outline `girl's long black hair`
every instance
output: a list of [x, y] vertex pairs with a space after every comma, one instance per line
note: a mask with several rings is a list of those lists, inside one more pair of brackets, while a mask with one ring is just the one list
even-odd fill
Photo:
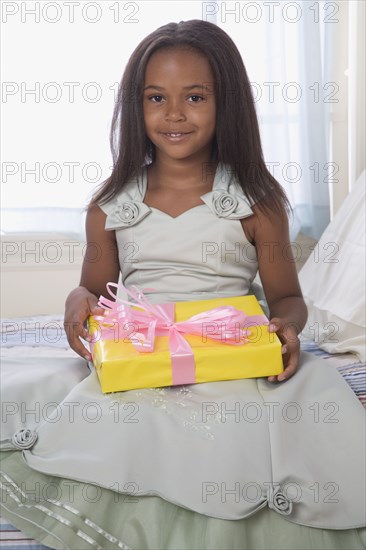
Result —
[[231, 38], [219, 27], [212, 23], [200, 20], [190, 20], [165, 25], [148, 35], [137, 47], [130, 58], [120, 84], [110, 132], [110, 143], [113, 161], [113, 169], [109, 178], [103, 182], [101, 187], [92, 199], [91, 204], [108, 202], [118, 194], [128, 180], [138, 177], [140, 171], [145, 164], [154, 160], [155, 155], [154, 146], [145, 133], [143, 113], [143, 93], [145, 70], [150, 57], [157, 50], [182, 46], [191, 47], [202, 52], [210, 63], [214, 77], [214, 89], [216, 101], [216, 134], [212, 149], [212, 159], [229, 165], [248, 199], [264, 211], [268, 209], [280, 212], [292, 210], [283, 189], [266, 168], [263, 156], [258, 123], [251, 87], [240, 53]]

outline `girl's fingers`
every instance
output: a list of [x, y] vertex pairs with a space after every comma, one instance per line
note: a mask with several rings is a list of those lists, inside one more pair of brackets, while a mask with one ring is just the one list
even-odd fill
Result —
[[79, 338], [73, 338], [75, 339], [69, 340], [70, 347], [79, 355], [85, 359], [91, 362], [92, 358], [90, 351], [84, 346]]
[[291, 377], [296, 372], [298, 364], [299, 356], [299, 348], [297, 347], [294, 351], [293, 349], [289, 355], [289, 357], [288, 362], [284, 371], [280, 374], [279, 374], [277, 378], [279, 382], [287, 379]]
[[[90, 315], [95, 316], [93, 317], [100, 316], [104, 316], [105, 310], [104, 308], [97, 305], [91, 309]], [[93, 336], [89, 331], [88, 327], [84, 327], [84, 334], [83, 338], [89, 342], [93, 342]]]
[[82, 339], [88, 342], [92, 341], [92, 335], [88, 332], [87, 320], [90, 315], [103, 315], [105, 310], [104, 308], [99, 306], [97, 298], [91, 295], [81, 302], [77, 311], [76, 309], [70, 311], [66, 316], [64, 323], [64, 327], [70, 347], [79, 355], [88, 361], [92, 361], [92, 356], [89, 350], [85, 346], [81, 340]]
[[104, 315], [105, 310], [104, 308], [99, 306], [96, 306], [91, 309], [91, 315], [95, 316], [98, 315]]
[[[281, 323], [279, 318], [272, 318], [269, 323], [268, 327], [268, 331], [274, 333], [272, 332], [276, 332], [280, 329]], [[277, 380], [277, 376], [270, 376], [267, 378], [269, 382], [276, 382]], [[282, 348], [282, 354], [284, 354], [285, 353], [284, 348], [283, 346]]]
[[82, 344], [80, 340], [75, 340], [73, 344], [70, 344], [71, 348], [79, 355], [88, 361], [92, 361], [92, 357], [90, 351]]
[[272, 376], [268, 377], [268, 381], [271, 382], [277, 382], [275, 381], [281, 382], [288, 379], [295, 374], [295, 373], [297, 369], [297, 362], [293, 363], [295, 364], [289, 364], [285, 369], [283, 372], [276, 376]]
[[272, 376], [268, 377], [268, 382], [281, 382], [288, 379], [296, 372], [298, 364], [300, 350], [299, 347], [299, 339], [296, 345], [287, 343], [282, 346], [282, 355], [287, 355], [284, 359], [285, 368], [283, 372], [276, 376]]
[[87, 331], [81, 323], [71, 322], [65, 322], [64, 327], [70, 347], [79, 355], [85, 359], [91, 362], [92, 358], [90, 351], [82, 344], [80, 338], [87, 340], [91, 339]]
[[268, 327], [268, 331], [271, 332], [277, 332], [281, 327], [281, 320], [278, 318], [272, 318], [269, 323]]
[[281, 382], [282, 381], [286, 380], [292, 376], [296, 372], [297, 368], [297, 364], [296, 362], [292, 364], [289, 364], [282, 373], [278, 375], [277, 380]]

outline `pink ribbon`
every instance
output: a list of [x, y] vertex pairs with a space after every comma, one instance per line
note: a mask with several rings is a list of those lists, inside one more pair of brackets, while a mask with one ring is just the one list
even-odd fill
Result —
[[[175, 322], [175, 303], [169, 303], [156, 305], [152, 304], [139, 288], [134, 285], [130, 286], [137, 292], [133, 292], [122, 285], [114, 283], [107, 283], [107, 289], [114, 301], [101, 296], [98, 305], [106, 309], [104, 316], [95, 316], [96, 320], [104, 322], [101, 328], [103, 339], [112, 338], [115, 332], [109, 325], [118, 326], [119, 336], [129, 339], [138, 352], [153, 352], [155, 336], [169, 335], [169, 349], [171, 356], [173, 385], [195, 383], [196, 379], [194, 354], [192, 348], [182, 334], [188, 334], [202, 336], [232, 345], [244, 345], [248, 340], [249, 331], [240, 327], [244, 326], [269, 324], [267, 318], [263, 315], [248, 316], [242, 311], [232, 306], [220, 306], [195, 315], [184, 321]], [[121, 288], [136, 300], [137, 304], [121, 299], [114, 294], [110, 287]], [[137, 327], [140, 332], [131, 332], [131, 323], [133, 328]], [[143, 311], [133, 309], [129, 306], [140, 307]], [[204, 327], [215, 330], [204, 332]]]

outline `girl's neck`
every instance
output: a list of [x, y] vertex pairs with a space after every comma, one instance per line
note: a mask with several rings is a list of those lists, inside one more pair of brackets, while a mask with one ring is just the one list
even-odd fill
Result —
[[214, 161], [203, 162], [201, 161], [194, 161], [188, 164], [180, 162], [166, 162], [157, 160], [148, 167], [148, 178], [150, 188], [169, 189], [175, 191], [185, 190], [204, 189], [212, 186], [218, 162]]

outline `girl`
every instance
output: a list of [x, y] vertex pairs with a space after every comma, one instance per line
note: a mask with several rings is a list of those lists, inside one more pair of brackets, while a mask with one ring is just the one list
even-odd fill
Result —
[[[348, 427], [349, 418], [356, 430], [362, 426], [362, 406], [335, 369], [304, 354], [300, 357], [298, 336], [306, 321], [306, 312], [293, 261], [289, 258], [288, 203], [283, 191], [265, 168], [250, 85], [238, 51], [230, 38], [214, 24], [197, 20], [167, 24], [145, 38], [132, 54], [121, 83], [111, 131], [114, 170], [90, 203], [86, 222], [88, 246], [79, 287], [71, 292], [66, 301], [65, 326], [71, 347], [88, 362], [92, 357], [80, 339], [90, 339], [84, 324], [89, 314], [103, 314], [97, 303], [109, 280], [117, 283], [120, 271], [126, 288], [135, 283], [155, 303], [249, 294], [258, 269], [270, 311], [269, 330], [277, 332], [283, 343], [284, 372], [276, 377], [232, 381], [102, 395], [94, 371], [66, 394], [63, 403], [75, 403], [73, 419], [61, 417], [58, 422], [41, 424], [37, 430], [38, 442], [23, 453], [25, 465], [18, 460], [12, 471], [17, 483], [30, 472], [40, 484], [59, 478], [59, 486], [75, 479], [72, 519], [63, 494], [58, 500], [44, 499], [49, 525], [67, 547], [140, 548], [362, 548], [362, 496], [357, 488], [363, 484], [362, 442]], [[341, 415], [331, 423], [317, 422], [309, 413], [315, 404], [342, 404]], [[87, 421], [81, 412], [92, 404], [99, 409], [98, 422]], [[99, 500], [88, 500], [83, 492], [89, 482], [99, 488]], [[134, 404], [135, 421], [120, 417], [122, 408]], [[26, 513], [35, 525], [34, 510], [29, 506]], [[352, 457], [352, 469], [343, 465]], [[131, 492], [135, 498], [122, 497]]]
[[[128, 180], [136, 178], [148, 159], [144, 204], [176, 218], [202, 204], [202, 195], [211, 191], [218, 163], [226, 164], [226, 170], [239, 181], [241, 199], [246, 208], [245, 213], [235, 212], [229, 217], [241, 221], [240, 238], [255, 247], [259, 271], [272, 318], [269, 330], [276, 331], [284, 343], [283, 350], [286, 369], [276, 380], [283, 381], [296, 371], [299, 353], [298, 335], [304, 327], [307, 314], [298, 281], [294, 261], [285, 251], [290, 249], [286, 210], [289, 205], [283, 190], [267, 170], [263, 159], [258, 126], [250, 84], [238, 50], [228, 36], [214, 25], [196, 21], [167, 26], [146, 38], [132, 56], [125, 73], [113, 119], [112, 138], [116, 132], [120, 137], [119, 151], [115, 151], [115, 165], [112, 175], [89, 206], [87, 221], [87, 236], [90, 246], [103, 251], [98, 262], [85, 260], [79, 288], [71, 293], [66, 304], [65, 327], [68, 332], [70, 345], [79, 354], [90, 360], [90, 355], [78, 337], [89, 338], [83, 324], [90, 313], [97, 313], [96, 304], [108, 281], [117, 282], [119, 276], [118, 249], [126, 245], [125, 232], [115, 235], [106, 225], [106, 214]], [[246, 287], [237, 289], [240, 294], [247, 293], [254, 277], [256, 265], [252, 259], [251, 273]], [[180, 288], [180, 283], [175, 286], [168, 274], [164, 279], [164, 288], [174, 292]], [[216, 274], [212, 273], [211, 279], [215, 297], [222, 294], [215, 284]], [[176, 272], [178, 266], [171, 265], [171, 270]], [[235, 292], [233, 287], [228, 294]]]

